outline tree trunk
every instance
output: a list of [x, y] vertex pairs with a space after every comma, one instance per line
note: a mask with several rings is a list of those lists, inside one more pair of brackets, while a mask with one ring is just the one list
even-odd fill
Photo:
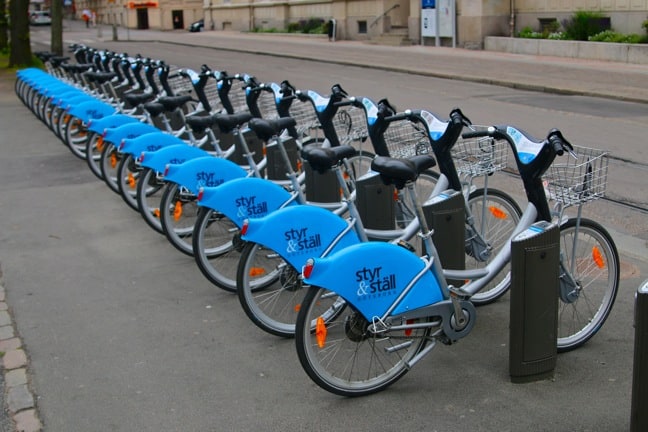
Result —
[[0, 0], [0, 50], [5, 50], [8, 46], [8, 28], [6, 10], [6, 0]]
[[10, 14], [11, 18], [10, 33], [10, 51], [9, 66], [13, 67], [28, 66], [33, 64], [30, 42], [30, 38], [28, 16], [28, 1], [10, 1]]
[[52, 0], [50, 12], [52, 21], [51, 26], [51, 51], [60, 56], [63, 56], [63, 0]]

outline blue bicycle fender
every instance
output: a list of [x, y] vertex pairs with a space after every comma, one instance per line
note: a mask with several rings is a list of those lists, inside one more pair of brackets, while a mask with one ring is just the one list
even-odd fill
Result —
[[95, 101], [88, 101], [72, 107], [68, 111], [69, 114], [83, 121], [84, 123], [91, 119], [95, 119], [102, 118], [106, 116], [114, 114], [117, 112], [114, 107], [103, 102]]
[[290, 193], [280, 186], [268, 180], [247, 177], [228, 181], [217, 187], [204, 187], [202, 198], [198, 204], [221, 212], [240, 228], [245, 219], [262, 217], [284, 206], [291, 197]]
[[138, 136], [138, 137], [122, 140], [118, 147], [120, 152], [138, 157], [139, 157], [142, 152], [152, 152], [168, 146], [174, 145], [185, 144], [181, 139], [167, 133], [159, 131]]
[[74, 94], [67, 95], [67, 93], [65, 98], [55, 100], [55, 105], [67, 112], [74, 106], [87, 102], [96, 102], [96, 99], [82, 92], [78, 92]]
[[182, 144], [168, 146], [152, 152], [146, 151], [141, 153], [139, 161], [141, 166], [152, 169], [160, 173], [164, 172], [165, 168], [168, 164], [181, 164], [191, 159], [203, 157], [209, 154], [206, 151], [196, 147], [184, 143]]
[[[425, 264], [422, 259], [404, 248], [389, 243], [377, 242], [368, 242], [350, 246], [326, 258], [315, 258], [311, 276], [305, 279], [306, 283], [328, 289], [337, 293], [358, 310], [369, 321], [376, 317], [382, 317], [414, 277], [424, 269]], [[441, 289], [431, 271], [427, 271], [416, 283], [412, 289], [398, 305], [391, 315], [403, 313], [444, 300]]]
[[260, 244], [276, 252], [296, 269], [301, 270], [307, 259], [314, 256], [322, 256], [327, 249], [332, 246], [331, 253], [360, 242], [359, 238], [353, 229], [349, 230], [333, 245], [336, 240], [348, 227], [348, 222], [344, 219], [328, 210], [310, 205], [296, 205], [276, 210], [265, 217], [249, 220], [246, 233], [242, 239]]
[[165, 181], [174, 182], [181, 186], [186, 188], [196, 196], [200, 188], [205, 188], [216, 187], [228, 181], [246, 177], [248, 172], [231, 161], [211, 156], [207, 156], [190, 160], [178, 165], [172, 163], [166, 167], [164, 178]]
[[115, 114], [113, 115], [107, 116], [100, 119], [93, 119], [89, 121], [88, 120], [87, 129], [98, 134], [102, 134], [108, 129], [112, 129], [123, 125], [138, 122], [140, 121], [136, 118], [128, 115], [122, 114]]
[[122, 140], [134, 138], [148, 133], [161, 132], [159, 129], [149, 124], [137, 122], [138, 123], [129, 123], [113, 129], [109, 129], [105, 131], [104, 140], [112, 143], [116, 146], [120, 144]]

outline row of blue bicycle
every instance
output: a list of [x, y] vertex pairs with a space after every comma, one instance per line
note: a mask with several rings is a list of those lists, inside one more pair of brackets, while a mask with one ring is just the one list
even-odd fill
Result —
[[[510, 287], [511, 239], [545, 221], [560, 225], [561, 242], [559, 280], [554, 292], [559, 305], [557, 351], [564, 352], [584, 345], [602, 326], [614, 305], [619, 283], [619, 257], [613, 239], [601, 224], [581, 216], [582, 205], [604, 196], [607, 179], [607, 151], [571, 145], [557, 128], [538, 140], [513, 125], [475, 126], [460, 109], [453, 109], [445, 119], [427, 109], [396, 110], [386, 98], [352, 97], [336, 83], [327, 95], [295, 88], [289, 81], [264, 83], [247, 74], [230, 74], [204, 66], [198, 71], [172, 66], [163, 61], [73, 45], [70, 58], [39, 52], [48, 70], [26, 69], [17, 72], [16, 94], [102, 181], [180, 252], [193, 256], [200, 271], [214, 285], [237, 294], [246, 314], [256, 326], [274, 335], [295, 338], [298, 357], [308, 376], [322, 388], [344, 396], [361, 396], [379, 391], [394, 383], [438, 344], [450, 345], [472, 332], [479, 307], [501, 298]], [[522, 209], [510, 195], [489, 185], [490, 176], [510, 166], [516, 169], [528, 198]], [[434, 211], [447, 202], [460, 203], [459, 230], [448, 237]], [[578, 210], [574, 218], [566, 214], [568, 207]]]

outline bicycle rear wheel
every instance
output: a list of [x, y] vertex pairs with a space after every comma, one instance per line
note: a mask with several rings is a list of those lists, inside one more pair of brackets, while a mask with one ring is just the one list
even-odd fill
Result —
[[298, 356], [303, 368], [312, 380], [325, 390], [343, 396], [362, 396], [383, 390], [405, 375], [409, 369], [408, 362], [414, 358], [425, 345], [430, 328], [412, 328], [408, 330], [382, 332], [378, 336], [368, 331], [369, 322], [351, 307], [345, 304], [335, 293], [318, 287], [310, 287], [306, 295], [297, 318], [295, 338]]
[[248, 243], [243, 250], [238, 266], [237, 279], [237, 289], [240, 302], [246, 314], [254, 324], [268, 333], [283, 337], [293, 337], [298, 313], [304, 297], [305, 287], [298, 271], [284, 260], [275, 252], [256, 243]]
[[160, 203], [160, 220], [162, 229], [170, 243], [181, 252], [189, 256], [193, 256], [192, 238], [199, 212], [199, 208], [196, 195], [175, 183], [169, 183], [166, 187]]
[[105, 143], [102, 151], [99, 165], [101, 170], [102, 176], [106, 184], [110, 190], [118, 194], [119, 194], [119, 187], [117, 183], [117, 171], [122, 155], [118, 150], [117, 146], [112, 143]]
[[160, 219], [161, 199], [165, 189], [165, 182], [159, 178], [158, 173], [154, 170], [146, 167], [141, 173], [137, 183], [137, 188], [136, 197], [139, 211], [146, 223], [158, 233], [163, 234], [163, 231]]
[[[485, 193], [484, 189], [475, 190], [469, 195], [468, 206], [473, 218], [473, 226], [467, 225], [466, 248], [466, 269], [483, 268], [497, 255], [503, 246], [507, 244], [513, 231], [519, 222], [522, 212], [515, 200], [507, 194], [497, 189], [488, 188]], [[494, 302], [506, 293], [510, 286], [510, 264], [507, 264], [483, 289], [471, 297], [471, 301], [477, 306], [488, 304]], [[482, 238], [485, 244], [478, 240]]]
[[192, 242], [194, 258], [199, 268], [205, 277], [220, 288], [230, 292], [236, 292], [236, 272], [242, 249], [245, 243], [241, 240], [238, 228], [231, 220], [221, 213], [215, 210], [207, 208], [201, 208], [197, 219], [192, 238]]
[[103, 180], [103, 176], [100, 165], [101, 161], [101, 155], [103, 148], [106, 144], [104, 143], [103, 136], [99, 133], [89, 132], [89, 136], [86, 142], [86, 148], [85, 153], [86, 157], [86, 161], [90, 170], [95, 176], [101, 180]]
[[[600, 330], [610, 313], [616, 298], [620, 276], [618, 251], [613, 240], [607, 231], [598, 223], [581, 217], [580, 223], [573, 217], [560, 227], [561, 247], [561, 293], [558, 308], [558, 335], [557, 346], [558, 352], [566, 352], [582, 346]], [[575, 282], [575, 286], [566, 283], [569, 274]]]
[[131, 208], [136, 211], [139, 211], [139, 205], [137, 199], [137, 184], [142, 173], [141, 167], [137, 164], [134, 156], [127, 154], [120, 159], [117, 171], [116, 181], [119, 193], [124, 201]]

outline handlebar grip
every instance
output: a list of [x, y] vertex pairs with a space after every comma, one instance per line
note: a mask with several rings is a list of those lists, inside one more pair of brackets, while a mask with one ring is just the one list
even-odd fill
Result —
[[573, 150], [572, 146], [563, 136], [561, 132], [557, 129], [552, 129], [549, 133], [547, 138], [550, 144], [552, 145], [553, 149], [557, 155], [562, 156], [564, 153], [565, 149]]
[[344, 100], [346, 101], [335, 102], [334, 101], [333, 106], [337, 107], [350, 106], [355, 104], [355, 100]]
[[488, 130], [478, 130], [476, 131], [470, 131], [462, 133], [462, 138], [466, 139], [482, 137], [490, 136], [490, 134]]
[[393, 122], [402, 120], [406, 120], [410, 119], [412, 114], [410, 113], [400, 113], [385, 117], [382, 119], [386, 122]]

